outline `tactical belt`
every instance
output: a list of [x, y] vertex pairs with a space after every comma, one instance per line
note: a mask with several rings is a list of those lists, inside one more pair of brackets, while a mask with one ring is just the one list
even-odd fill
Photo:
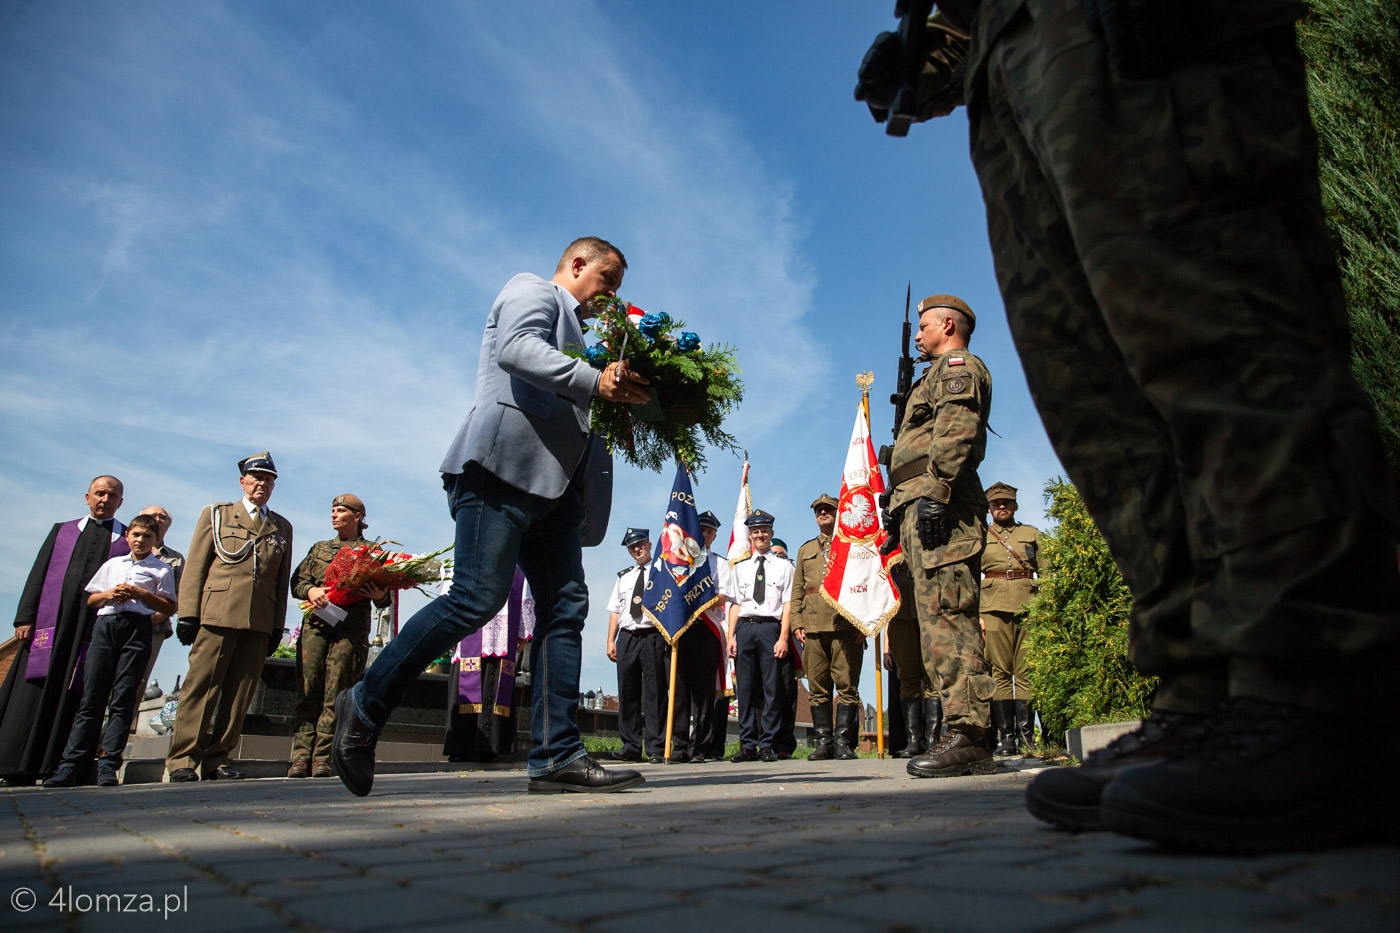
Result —
[[1031, 571], [1021, 570], [1012, 570], [1008, 571], [991, 571], [982, 573], [985, 579], [1005, 579], [1009, 580], [1026, 579], [1030, 579], [1033, 575]]
[[804, 595], [812, 595], [817, 593], [821, 591], [822, 587], [820, 586], [816, 586], [814, 587], [809, 587], [804, 590]]
[[896, 469], [890, 471], [890, 483], [892, 487], [896, 487], [927, 472], [930, 462], [929, 457], [925, 456], [905, 464]]

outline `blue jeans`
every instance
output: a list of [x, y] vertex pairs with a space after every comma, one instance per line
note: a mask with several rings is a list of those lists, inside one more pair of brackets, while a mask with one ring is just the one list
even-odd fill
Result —
[[528, 774], [535, 778], [559, 770], [586, 754], [577, 725], [582, 632], [589, 607], [582, 560], [583, 497], [575, 484], [553, 501], [516, 490], [476, 464], [468, 463], [462, 473], [443, 475], [455, 527], [454, 570], [451, 588], [412, 616], [370, 667], [351, 695], [362, 722], [380, 732], [412, 683], [427, 666], [467, 636], [483, 627], [506, 603], [518, 563], [535, 597], [537, 618], [531, 647], [533, 747], [528, 756]]

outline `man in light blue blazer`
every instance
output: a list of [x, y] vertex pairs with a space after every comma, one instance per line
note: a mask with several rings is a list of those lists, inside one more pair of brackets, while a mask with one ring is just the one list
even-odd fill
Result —
[[368, 669], [364, 681], [337, 697], [334, 755], [339, 775], [351, 793], [364, 797], [372, 787], [376, 737], [417, 676], [435, 659], [490, 620], [506, 602], [518, 563], [536, 599], [537, 622], [531, 646], [533, 747], [528, 757], [529, 792], [618, 791], [643, 783], [638, 771], [605, 770], [586, 753], [576, 724], [583, 627], [589, 603], [581, 556], [586, 537], [596, 544], [606, 528], [611, 495], [611, 461], [599, 438], [589, 435], [589, 408], [593, 396], [632, 403], [649, 401], [645, 381], [621, 362], [599, 371], [563, 350], [584, 348], [582, 320], [591, 315], [593, 298], [615, 295], [627, 266], [621, 251], [605, 240], [585, 236], [567, 247], [550, 281], [528, 273], [512, 277], [496, 299], [484, 328], [474, 403], [440, 467], [456, 529], [452, 587], [413, 616]]

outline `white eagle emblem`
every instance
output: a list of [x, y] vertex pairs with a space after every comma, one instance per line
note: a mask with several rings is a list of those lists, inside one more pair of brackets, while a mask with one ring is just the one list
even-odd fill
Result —
[[862, 531], [869, 527], [874, 521], [874, 512], [871, 501], [867, 496], [855, 496], [850, 498], [840, 517], [843, 526], [853, 531]]

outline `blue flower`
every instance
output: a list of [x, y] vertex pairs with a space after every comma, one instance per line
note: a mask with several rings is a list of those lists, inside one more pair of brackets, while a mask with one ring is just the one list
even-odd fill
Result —
[[663, 330], [670, 324], [670, 317], [664, 313], [648, 313], [643, 316], [639, 325], [639, 330], [647, 337], [652, 340], [658, 340]]
[[608, 361], [608, 350], [601, 344], [595, 344], [588, 347], [585, 353], [586, 360], [592, 365], [599, 367], [605, 366]]
[[683, 331], [677, 342], [678, 349], [684, 352], [689, 352], [701, 350], [701, 342], [699, 336], [693, 332]]

